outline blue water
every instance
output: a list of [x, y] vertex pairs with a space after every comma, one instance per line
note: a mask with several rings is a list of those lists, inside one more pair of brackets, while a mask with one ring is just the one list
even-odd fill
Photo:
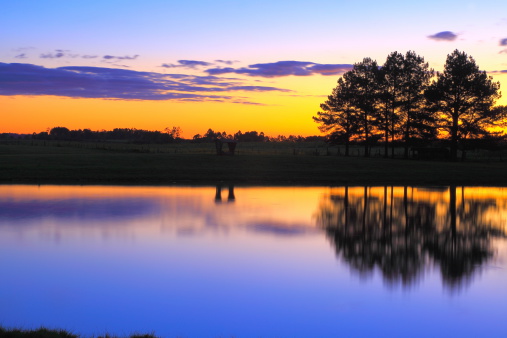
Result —
[[507, 307], [507, 188], [324, 187], [151, 187], [5, 186], [0, 187], [0, 325], [7, 327], [36, 328], [40, 326], [64, 329], [87, 336], [103, 334], [126, 335], [136, 332], [151, 333], [164, 337], [423, 337], [459, 336], [464, 337], [507, 337], [505, 314]]

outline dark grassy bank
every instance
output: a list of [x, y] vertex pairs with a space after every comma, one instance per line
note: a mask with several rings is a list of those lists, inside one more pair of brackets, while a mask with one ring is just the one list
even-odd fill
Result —
[[53, 146], [0, 145], [0, 183], [5, 184], [133, 184], [137, 185], [196, 184], [215, 184], [221, 182], [237, 184], [307, 185], [466, 185], [507, 186], [507, 162], [493, 161], [446, 162], [440, 161], [426, 161], [395, 159], [351, 157], [321, 154], [317, 155], [305, 153], [295, 155], [290, 152], [275, 154], [259, 150], [255, 153], [245, 154], [240, 153], [235, 156], [217, 156], [210, 153], [174, 152], [170, 153], [156, 152], [132, 152], [107, 149], [85, 148], [51, 145]]
[[[71, 333], [64, 330], [54, 330], [43, 328], [36, 329], [32, 330], [8, 329], [0, 327], [0, 337], [5, 338], [79, 338], [84, 336]], [[156, 338], [156, 336], [151, 334], [133, 334], [127, 337], [131, 338]], [[120, 336], [105, 334], [107, 335], [102, 335], [94, 336], [94, 338], [120, 338]]]

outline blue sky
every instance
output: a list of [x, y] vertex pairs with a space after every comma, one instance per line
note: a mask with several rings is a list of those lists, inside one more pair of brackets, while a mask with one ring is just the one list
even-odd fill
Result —
[[[2, 61], [11, 61], [16, 49], [34, 48], [33, 52], [27, 51], [26, 55], [48, 53], [58, 50], [67, 50], [75, 54], [90, 55], [99, 54], [125, 56], [139, 55], [139, 60], [165, 60], [170, 63], [180, 59], [232, 59], [247, 63], [271, 62], [285, 60], [292, 60], [331, 63], [352, 63], [365, 56], [383, 58], [391, 51], [410, 48], [423, 55], [425, 50], [441, 49], [444, 56], [460, 45], [471, 48], [480, 44], [491, 44], [493, 54], [501, 50], [492, 48], [507, 35], [507, 1], [434, 1], [418, 2], [396, 1], [239, 1], [50, 1], [4, 1], [0, 24], [3, 35]], [[426, 37], [443, 31], [451, 31], [459, 36], [453, 45], [429, 41]]]

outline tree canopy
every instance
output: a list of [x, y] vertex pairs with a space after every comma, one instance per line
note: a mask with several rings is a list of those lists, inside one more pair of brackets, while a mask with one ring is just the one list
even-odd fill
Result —
[[449, 134], [451, 142], [451, 158], [456, 159], [459, 142], [467, 137], [485, 135], [489, 132], [484, 128], [491, 120], [495, 120], [493, 105], [500, 96], [499, 90], [500, 86], [499, 82], [493, 82], [491, 77], [487, 76], [486, 71], [480, 71], [474, 59], [463, 52], [456, 50], [448, 56], [442, 73], [437, 73], [437, 77], [426, 91], [427, 107], [438, 114], [438, 127]]
[[380, 67], [375, 60], [364, 58], [362, 62], [354, 64], [353, 68], [338, 79], [337, 85], [324, 103], [320, 105], [321, 110], [313, 118], [321, 131], [327, 133], [330, 139], [344, 143], [347, 156], [350, 140], [362, 140], [365, 145], [365, 156], [369, 155], [368, 145], [372, 139], [383, 139], [385, 147], [384, 155], [388, 157], [388, 145], [396, 141], [404, 143], [404, 154], [408, 158], [409, 148], [416, 142], [426, 142], [440, 138], [450, 139], [450, 157], [456, 160], [458, 147], [463, 147], [462, 140], [489, 136], [491, 126], [502, 126], [507, 114], [505, 107], [494, 107], [495, 102], [500, 97], [499, 82], [494, 82], [484, 71], [480, 71], [474, 59], [463, 52], [456, 50], [448, 56], [443, 72], [437, 72], [434, 78], [434, 72], [423, 57], [410, 50], [405, 55], [395, 52], [389, 54], [384, 64]]

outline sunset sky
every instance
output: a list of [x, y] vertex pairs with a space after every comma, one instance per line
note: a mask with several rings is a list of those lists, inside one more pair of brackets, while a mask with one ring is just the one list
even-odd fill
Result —
[[230, 132], [257, 130], [273, 136], [280, 134], [318, 135], [319, 131], [312, 119], [342, 73], [367, 56], [382, 64], [389, 53], [412, 50], [426, 59], [435, 70], [442, 70], [447, 55], [457, 48], [474, 57], [479, 67], [501, 83], [501, 90], [506, 94], [497, 103], [507, 105], [507, 0], [458, 1], [432, 0], [421, 2], [404, 1], [272, 0], [241, 1], [101, 0], [17, 0], [3, 2], [0, 14], [0, 132], [31, 133], [58, 126], [74, 129], [93, 129], [131, 128], [158, 130], [174, 126], [182, 127], [183, 137], [189, 138], [208, 129]]

